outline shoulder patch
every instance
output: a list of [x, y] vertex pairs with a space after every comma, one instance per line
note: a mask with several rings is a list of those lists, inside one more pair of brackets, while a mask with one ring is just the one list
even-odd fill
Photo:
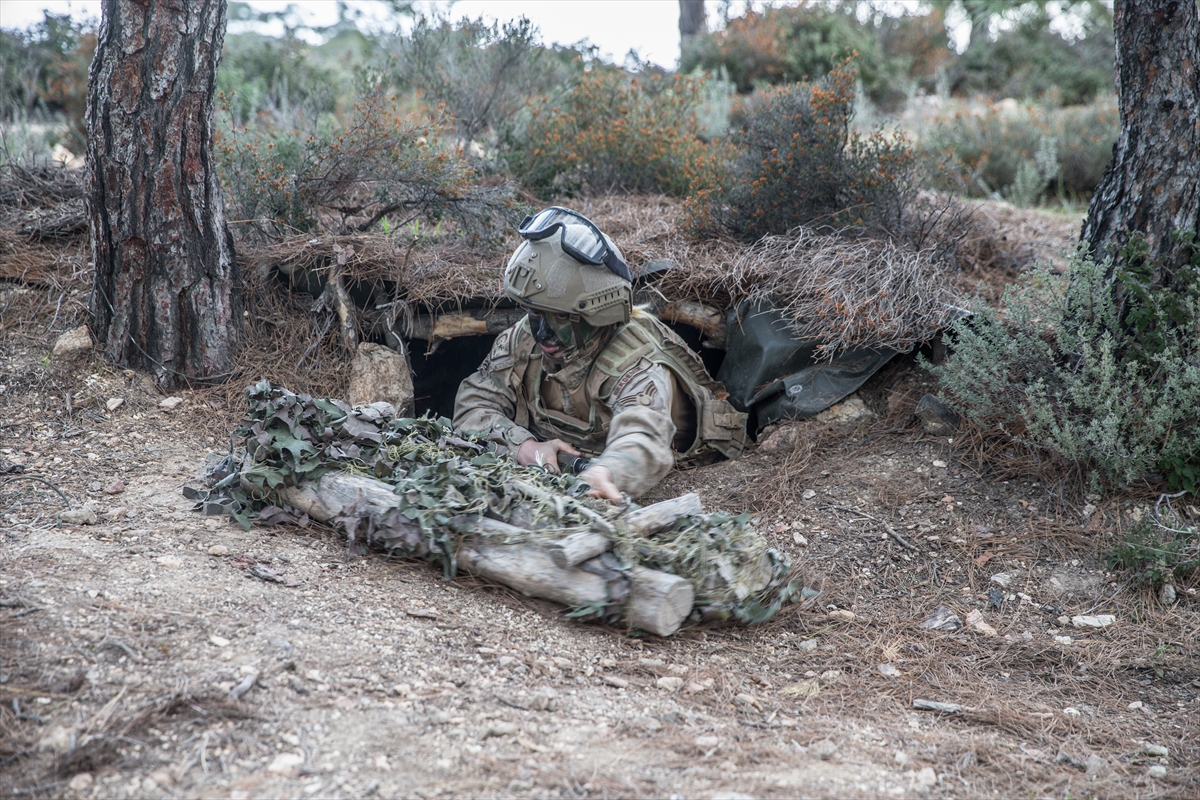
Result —
[[622, 376], [613, 387], [610, 404], [614, 412], [633, 407], [640, 407], [656, 410], [667, 410], [670, 403], [670, 380], [665, 368], [644, 358]]

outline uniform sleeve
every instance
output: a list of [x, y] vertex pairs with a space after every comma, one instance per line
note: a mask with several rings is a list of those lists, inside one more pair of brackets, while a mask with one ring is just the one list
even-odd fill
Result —
[[518, 446], [535, 435], [515, 423], [519, 400], [510, 380], [515, 362], [512, 350], [516, 332], [514, 326], [498, 336], [491, 351], [479, 369], [461, 382], [456, 396], [453, 421], [454, 427], [463, 430], [478, 431], [504, 443], [514, 452]]
[[610, 403], [613, 415], [604, 452], [591, 463], [607, 467], [613, 475], [614, 484], [622, 491], [634, 496], [642, 495], [665, 477], [675, 463], [671, 445], [677, 429], [670, 413], [673, 392], [677, 391], [674, 378], [666, 368], [643, 360], [617, 382]]

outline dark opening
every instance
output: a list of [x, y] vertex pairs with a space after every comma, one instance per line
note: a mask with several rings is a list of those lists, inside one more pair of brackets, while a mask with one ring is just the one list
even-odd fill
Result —
[[[478, 368], [488, 354], [495, 339], [494, 334], [453, 338], [442, 342], [434, 353], [427, 354], [427, 341], [413, 338], [410, 343], [410, 356], [413, 374], [416, 414], [427, 411], [449, 418], [453, 418], [454, 402], [460, 382]], [[702, 359], [711, 376], [716, 375], [725, 354], [725, 350], [701, 347], [702, 334], [697, 330], [687, 325], [667, 323]]]

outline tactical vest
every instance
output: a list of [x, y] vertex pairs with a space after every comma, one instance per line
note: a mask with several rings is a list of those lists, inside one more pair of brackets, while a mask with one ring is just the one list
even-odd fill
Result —
[[[651, 315], [638, 313], [620, 328], [595, 361], [586, 379], [588, 397], [596, 397], [607, 405], [623, 378], [643, 359], [669, 370], [694, 407], [696, 419], [696, 438], [687, 449], [675, 453], [676, 464], [682, 468], [714, 462], [719, 455], [734, 459], [743, 452], [747, 437], [745, 429], [747, 415], [738, 411], [727, 401], [724, 386], [709, 375], [701, 360], [673, 330]], [[598, 429], [595, 406], [589, 408], [589, 421], [574, 421], [542, 408], [540, 401], [541, 369], [529, 371], [530, 362], [541, 358], [533, 352], [533, 340], [525, 320], [515, 326], [512, 345], [515, 364], [510, 379], [514, 390], [529, 402], [518, 404], [516, 424], [528, 428], [532, 417], [542, 426], [560, 430], [566, 425], [573, 435], [565, 436], [583, 449], [603, 450], [606, 432]]]

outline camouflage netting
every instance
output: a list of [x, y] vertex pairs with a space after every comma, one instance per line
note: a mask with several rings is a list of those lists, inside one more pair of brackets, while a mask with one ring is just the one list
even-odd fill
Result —
[[235, 432], [230, 454], [208, 467], [208, 488], [184, 490], [208, 514], [230, 514], [248, 530], [251, 523], [306, 522], [303, 513], [279, 503], [276, 489], [315, 481], [332, 469], [373, 477], [392, 486], [399, 506], [378, 515], [361, 503], [345, 509], [335, 522], [356, 546], [369, 546], [396, 555], [427, 559], [441, 566], [448, 579], [457, 573], [456, 553], [464, 540], [479, 541], [478, 517], [484, 516], [517, 526], [522, 533], [488, 536], [487, 545], [546, 543], [578, 531], [600, 530], [613, 541], [613, 548], [589, 568], [607, 578], [610, 598], [602, 607], [574, 609], [575, 616], [598, 616], [615, 622], [628, 589], [628, 571], [636, 565], [681, 576], [693, 584], [697, 618], [732, 618], [750, 625], [771, 618], [782, 605], [811, 592], [790, 578], [791, 564], [753, 529], [746, 515], [705, 514], [683, 517], [671, 528], [648, 538], [636, 535], [625, 526], [622, 516], [631, 508], [585, 497], [589, 486], [572, 475], [553, 475], [534, 467], [521, 467], [508, 457], [504, 446], [473, 433], [454, 430], [447, 418], [402, 418], [383, 413], [380, 405], [353, 407], [339, 401], [296, 394], [263, 381], [247, 389], [249, 411]]

